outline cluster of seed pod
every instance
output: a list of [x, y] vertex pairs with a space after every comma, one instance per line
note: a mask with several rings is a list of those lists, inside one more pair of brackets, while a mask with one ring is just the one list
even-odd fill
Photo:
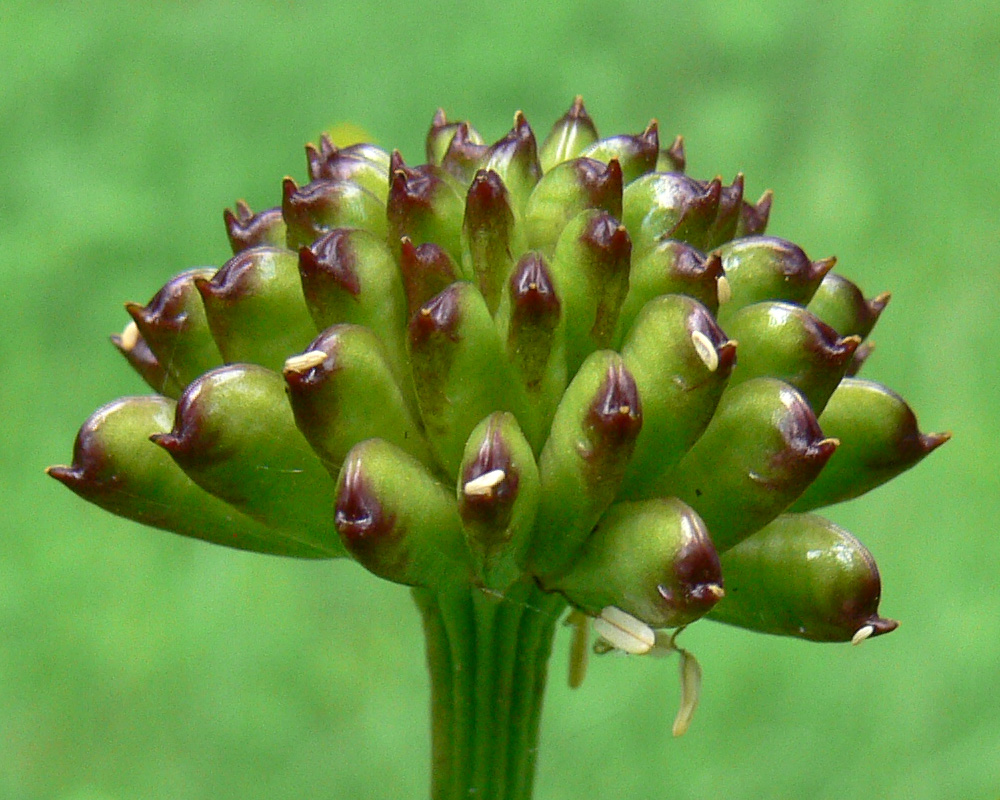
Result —
[[72, 465], [49, 472], [87, 500], [137, 521], [220, 544], [267, 553], [308, 558], [351, 557], [383, 579], [443, 592], [459, 584], [501, 593], [520, 580], [560, 594], [613, 645], [638, 653], [655, 647], [654, 629], [679, 628], [704, 616], [755, 630], [822, 641], [856, 641], [894, 629], [896, 623], [878, 616], [880, 578], [871, 555], [855, 537], [810, 511], [867, 492], [919, 461], [948, 437], [922, 434], [904, 400], [877, 383], [853, 377], [870, 348], [864, 343], [889, 297], [864, 298], [857, 286], [791, 242], [764, 235], [772, 197], [746, 202], [741, 174], [729, 185], [687, 177], [681, 139], [662, 149], [655, 121], [640, 134], [601, 138], [578, 98], [539, 147], [523, 114], [505, 137], [488, 146], [472, 126], [436, 114], [426, 141], [427, 164], [414, 167], [372, 145], [307, 147], [309, 183], [285, 179], [280, 206], [254, 214], [243, 202], [225, 216], [234, 256], [220, 268], [186, 271], [169, 281], [147, 305], [128, 304], [132, 321], [114, 343], [156, 394], [120, 399], [98, 410], [78, 433]]

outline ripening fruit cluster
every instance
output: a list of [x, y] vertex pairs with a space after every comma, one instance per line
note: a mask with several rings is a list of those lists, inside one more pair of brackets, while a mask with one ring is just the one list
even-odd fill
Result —
[[234, 256], [219, 269], [194, 269], [172, 278], [147, 305], [127, 305], [132, 321], [114, 343], [156, 394], [120, 399], [95, 412], [78, 433], [72, 464], [49, 472], [88, 501], [140, 522], [231, 547], [303, 558], [351, 557], [381, 578], [443, 592], [456, 585], [502, 591], [523, 580], [562, 595], [579, 613], [600, 619], [609, 640], [642, 652], [646, 630], [681, 627], [703, 616], [761, 631], [824, 641], [860, 640], [896, 627], [878, 614], [880, 580], [871, 554], [852, 535], [810, 512], [867, 492], [919, 461], [948, 437], [922, 434], [904, 400], [877, 383], [853, 377], [871, 348], [865, 341], [889, 297], [867, 298], [826, 259], [813, 261], [793, 242], [764, 235], [772, 197], [746, 202], [742, 174], [730, 184], [687, 176], [681, 139], [662, 149], [655, 121], [640, 134], [601, 138], [578, 98], [540, 145], [520, 112], [510, 133], [488, 146], [472, 126], [436, 115], [426, 140], [427, 164], [413, 166], [371, 144], [308, 146], [308, 183], [285, 178], [280, 206], [255, 213], [242, 203], [225, 217]]

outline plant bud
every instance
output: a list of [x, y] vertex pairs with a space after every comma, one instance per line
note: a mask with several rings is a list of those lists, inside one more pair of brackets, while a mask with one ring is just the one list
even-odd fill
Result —
[[658, 123], [653, 119], [644, 131], [637, 135], [619, 135], [597, 141], [582, 151], [581, 156], [591, 158], [607, 164], [613, 159], [618, 161], [622, 170], [624, 183], [628, 184], [645, 174], [655, 169], [659, 153]]
[[480, 420], [497, 410], [513, 412], [519, 419], [525, 418], [526, 397], [503, 355], [503, 347], [495, 325], [483, 298], [472, 284], [459, 281], [431, 300], [414, 315], [409, 324], [409, 352], [416, 397], [428, 436], [439, 462], [449, 476], [457, 475], [467, 439]]
[[615, 504], [602, 516], [569, 571], [545, 587], [560, 592], [576, 607], [593, 616], [598, 616], [605, 607], [614, 606], [654, 628], [678, 627], [700, 619], [723, 595], [723, 577], [718, 556], [704, 524], [693, 509], [675, 498], [659, 498], [640, 502]]
[[721, 556], [726, 583], [726, 596], [710, 613], [710, 618], [755, 631], [825, 642], [859, 641], [893, 631], [899, 623], [878, 616], [881, 589], [879, 573], [871, 554], [854, 536], [823, 518], [809, 514], [784, 514]]
[[288, 538], [330, 555], [344, 554], [332, 525], [333, 488], [325, 468], [297, 429], [285, 395], [282, 377], [262, 367], [247, 364], [227, 366], [210, 372], [190, 384], [179, 401], [172, 431], [152, 435], [151, 440], [168, 452], [180, 468], [199, 486], [265, 525], [282, 531]]
[[385, 211], [391, 244], [406, 236], [416, 245], [432, 242], [444, 248], [455, 261], [459, 260], [462, 252], [460, 235], [464, 213], [464, 202], [457, 189], [458, 183], [439, 167], [428, 165], [413, 168], [407, 167], [397, 150], [392, 155], [392, 168], [389, 194]]
[[621, 341], [643, 307], [651, 300], [664, 294], [677, 294], [686, 295], [697, 300], [714, 315], [719, 308], [720, 296], [728, 289], [722, 269], [721, 259], [716, 253], [707, 257], [697, 249], [683, 242], [671, 239], [664, 239], [642, 257], [633, 259], [629, 274], [629, 288], [620, 313], [615, 341]]
[[260, 246], [282, 247], [286, 244], [287, 230], [280, 207], [270, 208], [254, 214], [244, 200], [237, 201], [235, 214], [227, 208], [224, 212], [224, 219], [230, 244], [234, 255], [244, 250]]
[[606, 212], [592, 209], [582, 212], [567, 225], [559, 239], [551, 264], [552, 276], [563, 307], [566, 322], [567, 361], [569, 374], [573, 374], [586, 356], [596, 348], [605, 348], [611, 345], [621, 307], [629, 287], [629, 269], [632, 247], [628, 232], [618, 221]]
[[799, 392], [787, 384], [771, 378], [757, 378], [738, 385], [725, 392], [711, 421], [703, 434], [674, 470], [661, 478], [662, 493], [675, 495], [693, 507], [707, 524], [715, 546], [721, 554], [772, 520], [792, 503], [817, 476], [838, 445], [835, 439], [825, 438], [809, 405]]
[[481, 168], [494, 171], [499, 175], [510, 194], [512, 207], [518, 212], [522, 211], [529, 196], [541, 178], [542, 170], [538, 159], [537, 144], [532, 130], [522, 112], [518, 111], [514, 116], [514, 125], [510, 132], [491, 146], [484, 156]]
[[[597, 520], [615, 498], [642, 426], [642, 411], [637, 384], [620, 356], [612, 351], [596, 351], [589, 356], [568, 386], [556, 411], [549, 436], [542, 450], [539, 465], [542, 493], [530, 558], [533, 574], [545, 578], [560, 575], [570, 566]], [[571, 504], [565, 498], [575, 498]]]
[[429, 447], [404, 393], [397, 382], [383, 344], [371, 330], [361, 326], [345, 324], [330, 327], [311, 343], [303, 354], [287, 358], [283, 371], [296, 424], [333, 476], [337, 476], [345, 456], [353, 445], [368, 438], [380, 438], [398, 447], [418, 460], [429, 461], [431, 457]]
[[460, 520], [452, 490], [437, 481], [423, 465], [404, 452], [380, 439], [369, 439], [358, 444], [349, 452], [337, 482], [335, 524], [344, 546], [353, 558], [374, 574], [397, 583], [439, 589], [450, 585], [467, 583], [471, 573]]
[[885, 292], [870, 300], [866, 300], [859, 289], [854, 283], [840, 275], [831, 272], [826, 274], [809, 303], [808, 310], [843, 336], [858, 336], [863, 339], [870, 333], [890, 299], [890, 294]]
[[847, 370], [860, 341], [858, 336], [840, 337], [836, 331], [802, 307], [786, 303], [766, 301], [747, 306], [734, 314], [726, 326], [731, 337], [741, 342], [739, 364], [734, 373], [732, 385], [757, 377], [773, 377], [789, 383], [801, 392], [816, 414], [820, 413]]
[[166, 374], [180, 387], [185, 386], [204, 372], [222, 364], [222, 358], [214, 340], [196, 284], [198, 280], [210, 280], [216, 273], [213, 267], [185, 271], [176, 276], [161, 288], [145, 307], [132, 303], [126, 304], [126, 309], [132, 318], [140, 335]]
[[[308, 248], [302, 248], [298, 255], [298, 269], [305, 301], [317, 329], [321, 330], [336, 324], [348, 323], [365, 326], [377, 334], [384, 346], [398, 383], [410, 395], [410, 383], [404, 337], [408, 316], [402, 276], [391, 251], [381, 238], [369, 232], [355, 229], [332, 230]], [[301, 350], [303, 342], [293, 350], [286, 350], [286, 354]]]
[[287, 226], [287, 248], [295, 251], [304, 246], [309, 246], [328, 231], [339, 228], [358, 228], [369, 231], [382, 238], [387, 232], [385, 207], [378, 197], [352, 181], [315, 180], [299, 188], [292, 178], [286, 178], [283, 183], [282, 215]]
[[524, 251], [523, 234], [515, 219], [508, 193], [498, 174], [492, 171], [479, 170], [473, 179], [467, 195], [462, 233], [463, 251], [466, 261], [465, 274], [476, 283], [492, 314], [497, 310], [504, 285], [513, 267], [515, 254]]
[[401, 240], [399, 265], [407, 301], [407, 320], [423, 305], [450, 285], [462, 277], [459, 269], [446, 251], [434, 243], [424, 243], [416, 247], [409, 238], [405, 237]]
[[459, 121], [449, 122], [443, 109], [439, 108], [435, 114], [432, 123], [425, 140], [425, 151], [428, 164], [441, 165], [446, 154], [453, 143], [455, 137], [461, 135], [463, 140], [469, 144], [483, 146], [482, 136], [466, 121]]
[[457, 496], [458, 508], [475, 572], [486, 588], [502, 591], [521, 576], [539, 500], [539, 476], [531, 448], [512, 414], [500, 412], [489, 416], [477, 425], [468, 439], [459, 473]]
[[523, 214], [528, 247], [551, 254], [567, 223], [588, 208], [603, 210], [620, 220], [622, 211], [623, 178], [619, 163], [613, 159], [606, 165], [599, 161], [587, 158], [575, 158], [561, 163], [545, 174], [529, 198]]
[[901, 397], [880, 384], [865, 380], [845, 378], [834, 392], [820, 418], [820, 424], [826, 433], [840, 440], [841, 445], [819, 476], [791, 508], [795, 511], [805, 511], [853, 498], [870, 491], [913, 466], [938, 447], [950, 439], [950, 433], [924, 434], [920, 432], [914, 413]]
[[246, 516], [225, 502], [204, 491], [182, 472], [164, 451], [150, 442], [149, 436], [170, 430], [174, 416], [175, 402], [162, 397], [147, 396], [122, 398], [97, 410], [82, 426], [76, 439], [72, 466], [50, 467], [46, 472], [83, 498], [114, 514], [148, 525], [183, 535], [243, 550], [308, 558], [324, 558], [335, 554], [318, 547], [297, 541]]
[[110, 335], [111, 341], [145, 383], [157, 393], [172, 398], [178, 397], [183, 390], [165, 370], [140, 334], [134, 321], [130, 321], [121, 333]]
[[352, 145], [345, 148], [337, 148], [327, 134], [323, 134], [318, 151], [312, 144], [306, 146], [309, 176], [311, 181], [351, 182], [366, 190], [384, 203], [388, 194], [389, 155], [379, 148], [368, 144]]
[[807, 304], [825, 276], [833, 267], [836, 260], [832, 258], [812, 262], [799, 247], [790, 242], [773, 237], [755, 236], [733, 241], [718, 249], [731, 293], [731, 300], [719, 307], [719, 321], [724, 327], [736, 312], [748, 305], [770, 300], [783, 301], [803, 306]]
[[553, 126], [539, 150], [539, 159], [543, 173], [547, 173], [555, 166], [565, 161], [576, 158], [589, 146], [599, 139], [596, 127], [584, 107], [582, 96], [577, 95], [570, 108]]
[[636, 382], [643, 405], [643, 423], [621, 490], [621, 496], [631, 498], [650, 497], [652, 488], [658, 486], [658, 478], [675, 465], [701, 435], [712, 418], [736, 360], [736, 345], [726, 337], [707, 310], [693, 299], [678, 295], [665, 295], [648, 302], [634, 324], [621, 350], [623, 360]]
[[308, 313], [299, 280], [297, 259], [294, 253], [280, 248], [260, 247], [244, 251], [230, 259], [211, 279], [198, 276], [193, 279], [202, 299], [211, 334], [226, 363], [253, 362], [278, 371], [289, 352], [295, 352], [316, 335], [317, 329]]
[[707, 184], [677, 173], [650, 173], [626, 185], [623, 197], [623, 221], [633, 238], [637, 257], [642, 256], [664, 239], [675, 239], [683, 241], [699, 249], [705, 249], [713, 226], [718, 215], [722, 186], [718, 179]]

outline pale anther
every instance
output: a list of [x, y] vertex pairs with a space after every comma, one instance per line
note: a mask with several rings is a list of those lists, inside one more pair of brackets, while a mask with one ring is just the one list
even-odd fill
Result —
[[870, 625], [865, 625], [857, 630], [851, 639], [852, 645], [859, 645], [873, 634], [875, 630], [874, 626]]
[[680, 649], [680, 673], [681, 689], [680, 706], [673, 724], [672, 733], [676, 738], [682, 735], [688, 730], [700, 699], [700, 693], [702, 674], [700, 666], [696, 659], [689, 651]]
[[630, 654], [642, 655], [648, 653], [655, 643], [655, 633], [651, 627], [615, 606], [608, 606], [602, 610], [601, 615], [594, 620], [594, 631], [615, 648]]
[[328, 358], [328, 354], [323, 351], [317, 350], [311, 350], [301, 354], [290, 357], [284, 362], [283, 373], [303, 373], [321, 364]]
[[717, 279], [717, 295], [719, 304], [723, 305], [729, 302], [732, 298], [732, 292], [730, 283], [724, 274]]
[[140, 336], [138, 328], [134, 321], [130, 321], [124, 329], [120, 337], [120, 343], [122, 348], [127, 352], [132, 351], [138, 343]]
[[711, 341], [705, 334], [700, 331], [693, 331], [691, 334], [692, 343], [698, 355], [707, 367], [709, 371], [713, 372], [719, 367], [719, 356], [717, 351]]
[[488, 497], [492, 495], [493, 491], [506, 477], [505, 471], [501, 469], [494, 469], [483, 474], [465, 483], [463, 487], [463, 493], [467, 496], [471, 497], [484, 496]]

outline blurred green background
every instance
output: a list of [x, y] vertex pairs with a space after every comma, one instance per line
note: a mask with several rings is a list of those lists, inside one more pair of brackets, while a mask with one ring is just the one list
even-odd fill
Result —
[[830, 514], [869, 544], [883, 570], [883, 612], [903, 621], [899, 632], [859, 648], [809, 645], [702, 623], [684, 636], [705, 667], [703, 702], [689, 735], [674, 742], [669, 731], [677, 700], [676, 662], [599, 658], [581, 691], [564, 687], [566, 632], [558, 638], [543, 733], [537, 796], [542, 800], [577, 798], [997, 798], [1000, 794], [1000, 572], [998, 450], [1000, 207], [1000, 4], [990, 3], [623, 3], [287, 2], [116, 4], [6, 2], [0, 25], [0, 360], [3, 421], [0, 490], [0, 798], [78, 800], [185, 798], [412, 798], [427, 796], [427, 684], [418, 621], [405, 590], [380, 583], [348, 564], [302, 564], [235, 553], [140, 528], [88, 506], [42, 474], [43, 466], [68, 460], [75, 429], [98, 404], [142, 388], [105, 338], [125, 323], [123, 300], [146, 301], [169, 276], [187, 266], [222, 263], [228, 254], [220, 210], [242, 196], [255, 208], [277, 203], [282, 175], [305, 176], [302, 144], [332, 124], [351, 120], [416, 163], [434, 108], [472, 119], [489, 139], [503, 134], [520, 107], [540, 135], [580, 92], [602, 132], [638, 131], [655, 115], [665, 136], [686, 135], [691, 173], [701, 178], [746, 171], [750, 195], [775, 190], [771, 232], [798, 241], [813, 258], [837, 254], [841, 270], [873, 294], [890, 288], [894, 298], [874, 335], [879, 347], [865, 371], [908, 397], [926, 430], [952, 429], [955, 441], [899, 481]]

